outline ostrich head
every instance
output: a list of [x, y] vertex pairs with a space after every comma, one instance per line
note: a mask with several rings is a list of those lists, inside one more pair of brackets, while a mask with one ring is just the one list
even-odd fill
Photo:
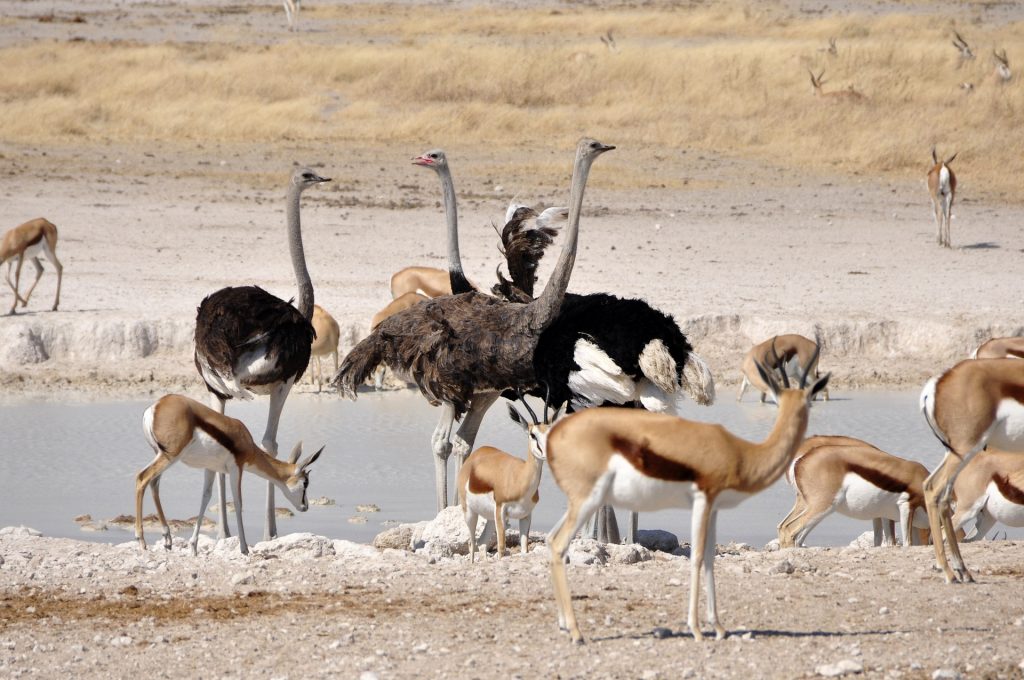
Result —
[[447, 160], [444, 151], [440, 149], [434, 149], [424, 153], [421, 155], [412, 159], [413, 164], [430, 168], [438, 172], [443, 168], [447, 168]]
[[604, 144], [594, 139], [585, 137], [579, 140], [577, 148], [577, 158], [582, 158], [587, 157], [592, 160], [603, 153], [615, 149], [615, 146]]
[[327, 178], [320, 176], [308, 167], [301, 167], [294, 170], [291, 179], [291, 183], [300, 193], [308, 188], [317, 184], [331, 181], [331, 178]]

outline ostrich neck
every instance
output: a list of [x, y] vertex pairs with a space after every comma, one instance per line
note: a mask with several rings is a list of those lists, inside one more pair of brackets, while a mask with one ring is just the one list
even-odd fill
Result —
[[574, 168], [570, 193], [570, 203], [569, 222], [565, 241], [556, 266], [540, 295], [530, 305], [531, 320], [530, 327], [536, 330], [542, 330], [548, 326], [558, 314], [567, 289], [575, 258], [577, 247], [578, 228], [584, 193], [592, 159], [578, 156]]
[[445, 166], [438, 169], [439, 176], [442, 184], [444, 207], [446, 216], [448, 253], [448, 267], [450, 282], [453, 294], [458, 294], [472, 291], [474, 289], [465, 276], [462, 265], [459, 246], [458, 235], [457, 205], [453, 181], [449, 169]]
[[313, 286], [306, 264], [301, 234], [300, 217], [300, 201], [301, 189], [294, 184], [289, 188], [288, 201], [288, 211], [287, 215], [289, 248], [294, 272], [298, 289], [298, 310], [307, 321], [312, 319], [314, 296]]

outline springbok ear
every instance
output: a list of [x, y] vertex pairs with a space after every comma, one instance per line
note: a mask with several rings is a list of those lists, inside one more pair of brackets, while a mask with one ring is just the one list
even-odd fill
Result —
[[318, 450], [307, 459], [305, 460], [298, 466], [300, 470], [303, 470], [317, 460], [321, 454], [325, 447], [326, 446], [321, 446]]
[[508, 411], [510, 419], [515, 423], [525, 430], [529, 427], [526, 421], [515, 407], [510, 402], [508, 405]]
[[808, 394], [808, 400], [813, 401], [816, 395], [820, 392], [825, 389], [830, 379], [831, 373], [829, 372], [815, 381]]
[[301, 454], [302, 450], [302, 443], [300, 440], [295, 446], [292, 451], [289, 457], [288, 462], [292, 464], [295, 464]]

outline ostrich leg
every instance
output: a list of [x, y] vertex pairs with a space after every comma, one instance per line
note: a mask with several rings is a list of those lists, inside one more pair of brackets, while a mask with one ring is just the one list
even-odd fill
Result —
[[448, 506], [447, 471], [447, 462], [452, 451], [451, 434], [455, 420], [455, 407], [449, 403], [443, 403], [441, 407], [442, 411], [438, 423], [432, 436], [432, 450], [434, 455], [435, 469], [435, 487], [438, 513]]
[[[226, 503], [226, 492], [225, 475], [222, 473], [217, 473], [218, 506], [219, 510], [218, 540], [231, 537], [227, 516]], [[210, 397], [211, 408], [223, 416], [225, 409], [225, 401], [215, 394], [211, 392]]]
[[614, 510], [611, 506], [603, 505], [588, 520], [581, 533], [582, 537], [594, 539], [604, 543], [612, 543], [617, 544], [621, 542], [620, 535]]
[[[294, 377], [275, 386], [270, 395], [270, 404], [266, 429], [263, 436], [262, 445], [265, 451], [276, 459], [278, 455], [277, 433], [283, 407], [294, 381]], [[274, 485], [268, 481], [267, 486], [265, 526], [263, 540], [270, 540], [277, 537]], [[236, 506], [236, 513], [240, 513], [241, 509]]]

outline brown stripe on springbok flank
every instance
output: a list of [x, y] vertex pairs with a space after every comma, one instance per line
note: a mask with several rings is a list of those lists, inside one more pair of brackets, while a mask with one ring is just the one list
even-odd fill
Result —
[[860, 476], [884, 491], [895, 493], [901, 493], [907, 490], [908, 485], [881, 472], [872, 468], [854, 464], [850, 464], [848, 469], [852, 472]]
[[1007, 350], [1007, 355], [1010, 357], [1014, 357], [1024, 359], [1024, 350], [1019, 350], [1011, 348]]
[[694, 469], [681, 463], [670, 460], [662, 456], [650, 449], [646, 438], [637, 443], [618, 436], [612, 436], [610, 442], [615, 451], [621, 454], [638, 472], [652, 478], [677, 482], [696, 481], [697, 475]]
[[234, 441], [224, 432], [216, 428], [211, 424], [197, 419], [197, 426], [233, 455], [237, 455], [240, 453], [235, 446]]
[[485, 494], [493, 491], [493, 488], [488, 484], [477, 477], [474, 469], [470, 473], [467, 486], [469, 491], [474, 494]]
[[1008, 476], [1003, 476], [998, 474], [994, 474], [992, 480], [996, 485], [1000, 493], [1009, 501], [1019, 505], [1024, 505], [1024, 491], [1011, 483]]

